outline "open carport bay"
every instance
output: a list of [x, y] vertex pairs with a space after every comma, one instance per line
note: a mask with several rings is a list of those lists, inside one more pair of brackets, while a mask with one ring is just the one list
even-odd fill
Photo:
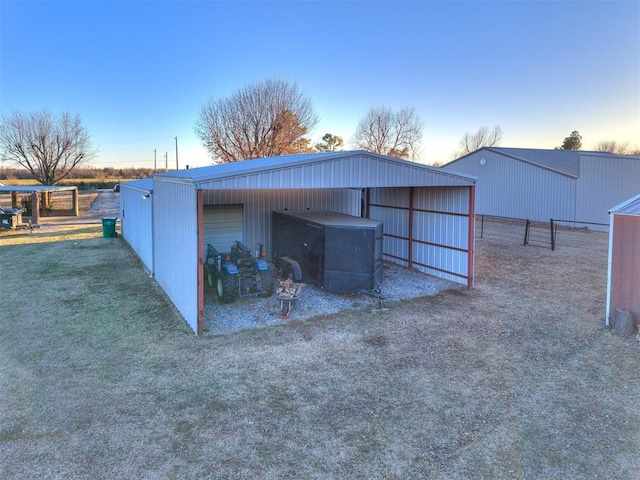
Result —
[[[244, 329], [271, 326], [292, 321], [306, 320], [316, 317], [338, 314], [345, 315], [350, 311], [354, 312], [363, 311], [374, 315], [387, 313], [390, 302], [435, 295], [444, 290], [466, 288], [456, 283], [431, 276], [387, 262], [383, 267], [383, 283], [378, 293], [370, 290], [349, 294], [343, 294], [326, 292], [314, 283], [301, 283], [301, 296], [291, 304], [292, 309], [288, 318], [281, 318], [280, 310], [287, 312], [289, 307], [286, 299], [284, 305], [275, 293], [267, 298], [252, 296], [243, 297], [231, 304], [221, 304], [213, 288], [207, 288], [205, 295], [205, 335], [227, 334]], [[280, 278], [276, 278], [273, 283], [278, 287]]]
[[371, 306], [232, 334], [195, 338], [155, 282], [150, 279], [121, 238], [96, 238], [10, 246], [0, 243], [0, 262], [5, 287], [0, 298], [0, 478], [23, 478], [516, 478], [629, 479], [639, 472], [640, 414], [637, 368], [640, 355], [636, 340], [618, 337], [604, 327], [607, 250], [607, 234], [575, 232], [589, 239], [578, 247], [560, 244], [556, 250], [523, 246], [496, 238], [478, 239], [476, 288], [444, 291], [436, 295], [389, 303], [385, 313], [371, 313]]

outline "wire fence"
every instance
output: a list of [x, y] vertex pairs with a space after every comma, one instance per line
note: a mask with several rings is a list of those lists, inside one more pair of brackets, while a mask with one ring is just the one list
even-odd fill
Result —
[[476, 215], [476, 238], [487, 238], [521, 244], [525, 246], [547, 248], [554, 250], [564, 247], [577, 247], [587, 250], [592, 249], [600, 251], [608, 242], [608, 225], [600, 223], [550, 219], [550, 222], [537, 222], [527, 219], [482, 215]]

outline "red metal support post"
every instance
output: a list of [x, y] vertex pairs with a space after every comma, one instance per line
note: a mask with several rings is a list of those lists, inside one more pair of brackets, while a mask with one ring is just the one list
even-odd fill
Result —
[[409, 214], [408, 223], [408, 268], [413, 268], [413, 243], [414, 236], [413, 232], [414, 210], [414, 187], [410, 187], [409, 192], [409, 209], [408, 216]]
[[469, 187], [469, 216], [468, 249], [468, 258], [467, 281], [467, 288], [473, 288], [474, 280], [475, 251], [474, 247], [475, 243], [475, 186], [473, 185]]

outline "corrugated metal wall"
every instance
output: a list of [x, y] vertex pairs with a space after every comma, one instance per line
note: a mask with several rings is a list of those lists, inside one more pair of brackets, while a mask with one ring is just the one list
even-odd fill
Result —
[[409, 209], [411, 188], [374, 188], [369, 190], [369, 218], [383, 222], [383, 251], [385, 260], [389, 260], [405, 267], [409, 265], [410, 254], [409, 249], [409, 238], [410, 215]]
[[220, 252], [227, 252], [232, 244], [236, 241], [244, 242], [244, 238], [243, 205], [209, 205], [204, 207], [203, 214], [203, 234], [202, 238], [204, 251], [209, 243]]
[[[479, 151], [460, 160], [449, 166], [442, 166], [445, 170], [473, 175], [478, 177], [476, 189], [476, 214], [528, 219], [547, 223], [550, 219], [573, 220], [575, 212], [576, 182], [574, 178], [554, 172], [490, 151]], [[480, 163], [484, 159], [484, 164]]]
[[192, 184], [186, 183], [175, 183], [156, 177], [154, 181], [153, 210], [154, 232], [154, 257], [155, 277], [190, 326], [197, 332], [198, 290], [197, 205], [196, 192]]
[[370, 189], [370, 218], [384, 222], [384, 254], [386, 259], [404, 266], [409, 266], [434, 276], [469, 285], [472, 281], [473, 272], [469, 272], [470, 257], [473, 253], [473, 245], [468, 244], [474, 237], [469, 235], [470, 223], [470, 187], [417, 187], [415, 188], [380, 188]]
[[[204, 180], [195, 179], [199, 189], [253, 189], [268, 188], [279, 189], [302, 188], [366, 188], [370, 186], [410, 186], [419, 185], [442, 186], [458, 186], [469, 185], [474, 180], [453, 175], [446, 171], [421, 164], [373, 155], [360, 154], [342, 158], [328, 159], [323, 161], [293, 165], [281, 165], [275, 156], [267, 170], [247, 171], [238, 171], [227, 177]], [[265, 161], [270, 159], [260, 159]]]
[[244, 208], [244, 243], [252, 250], [256, 249], [260, 243], [264, 244], [269, 260], [271, 252], [271, 217], [272, 211], [285, 210], [292, 210], [321, 209], [334, 211], [351, 215], [360, 216], [362, 195], [360, 189], [298, 189], [276, 190], [259, 190], [239, 189], [237, 190], [205, 190], [203, 199], [204, 205], [221, 205], [242, 204]]
[[[640, 157], [609, 157], [581, 155], [580, 177], [578, 181], [576, 196], [576, 210], [575, 219], [579, 221], [603, 223], [608, 225], [609, 221], [608, 211], [615, 206], [637, 194], [640, 187]], [[607, 230], [609, 226], [602, 226], [600, 230]]]
[[122, 232], [123, 237], [136, 253], [148, 271], [153, 274], [153, 254], [152, 231], [152, 198], [143, 198], [144, 195], [149, 195], [151, 191], [122, 183], [121, 187], [120, 196], [120, 213]]

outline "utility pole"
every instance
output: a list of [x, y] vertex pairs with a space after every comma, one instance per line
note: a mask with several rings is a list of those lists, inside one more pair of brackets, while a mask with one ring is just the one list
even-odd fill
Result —
[[176, 170], [179, 170], [178, 161], [178, 145], [177, 136], [175, 137], [175, 141], [176, 159]]
[[169, 171], [168, 170], [168, 153], [166, 150], [165, 155], [165, 172]]
[[157, 160], [156, 149], [154, 149], [154, 173], [157, 173]]

